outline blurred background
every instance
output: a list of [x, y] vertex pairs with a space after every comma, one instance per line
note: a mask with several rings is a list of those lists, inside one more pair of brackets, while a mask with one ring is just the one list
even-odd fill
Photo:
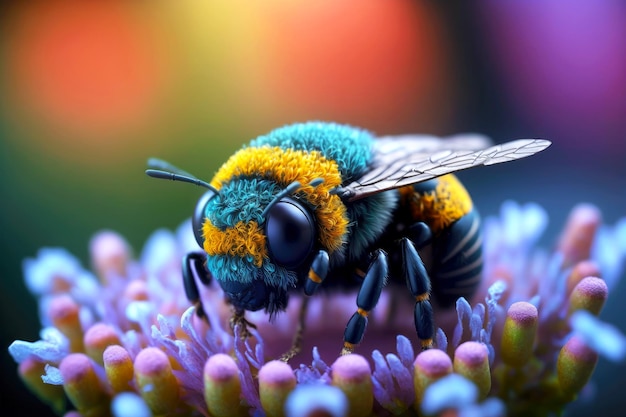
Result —
[[[5, 349], [15, 339], [37, 341], [39, 326], [36, 303], [23, 284], [22, 261], [44, 246], [66, 247], [88, 265], [88, 242], [93, 233], [106, 227], [124, 234], [138, 254], [150, 233], [161, 227], [174, 228], [190, 216], [201, 189], [151, 180], [143, 174], [147, 157], [159, 156], [208, 181], [229, 155], [251, 139], [281, 125], [305, 120], [325, 120], [354, 124], [379, 134], [424, 133], [444, 135], [470, 131], [485, 133], [498, 142], [521, 137], [546, 137], [555, 143], [549, 150], [528, 160], [460, 173], [482, 215], [497, 214], [502, 201], [537, 202], [547, 209], [551, 222], [542, 244], [550, 247], [573, 205], [584, 200], [599, 205], [608, 224], [626, 215], [626, 3], [619, 0], [525, 0], [468, 2], [423, 0], [305, 0], [223, 1], [180, 0], [141, 2], [2, 2], [0, 28], [0, 294], [2, 385], [0, 399], [3, 412], [18, 407], [21, 415], [50, 414], [17, 380], [17, 367]], [[624, 364], [615, 365], [602, 358], [595, 375], [596, 397], [592, 402], [579, 401], [567, 415], [611, 414], [607, 411], [626, 404], [623, 391]], [[620, 297], [626, 297], [625, 282], [612, 293], [602, 316], [626, 331]]]

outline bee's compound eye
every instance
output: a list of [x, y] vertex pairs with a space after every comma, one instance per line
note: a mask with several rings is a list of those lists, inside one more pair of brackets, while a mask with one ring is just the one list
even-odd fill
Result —
[[195, 240], [202, 249], [203, 245], [202, 226], [206, 215], [206, 208], [209, 201], [217, 194], [213, 191], [209, 190], [201, 197], [196, 205], [192, 219], [192, 224]]
[[266, 232], [268, 247], [271, 256], [277, 263], [290, 268], [296, 267], [304, 261], [309, 255], [313, 249], [315, 237], [315, 224], [310, 212], [303, 207], [298, 202], [285, 198], [274, 205], [269, 211], [266, 221]]

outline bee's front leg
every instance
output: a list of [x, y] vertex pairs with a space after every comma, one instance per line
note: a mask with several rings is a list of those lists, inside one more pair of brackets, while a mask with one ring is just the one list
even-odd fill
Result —
[[356, 345], [360, 343], [363, 337], [367, 323], [367, 317], [369, 313], [377, 304], [386, 281], [388, 273], [387, 253], [379, 248], [375, 253], [366, 273], [357, 296], [357, 310], [353, 315], [347, 324], [344, 334], [344, 345], [341, 354], [344, 355], [352, 353]]
[[206, 316], [200, 297], [199, 291], [195, 279], [195, 275], [199, 278], [202, 284], [209, 285], [212, 279], [210, 272], [206, 268], [205, 264], [206, 256], [204, 252], [190, 252], [183, 257], [182, 265], [183, 281], [184, 290], [188, 300], [196, 306], [197, 315], [202, 318]]
[[304, 285], [304, 297], [300, 309], [298, 324], [292, 343], [291, 348], [281, 356], [280, 360], [287, 362], [300, 352], [304, 332], [306, 323], [306, 318], [308, 307], [309, 297], [312, 296], [326, 277], [329, 269], [329, 254], [324, 250], [320, 250], [313, 260]]

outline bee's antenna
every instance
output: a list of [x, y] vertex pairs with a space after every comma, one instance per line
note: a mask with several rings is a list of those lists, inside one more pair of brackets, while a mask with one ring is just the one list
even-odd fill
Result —
[[168, 162], [158, 158], [149, 158], [147, 164], [148, 168], [162, 171], [166, 171], [192, 178], [198, 178], [186, 171], [179, 168]]
[[284, 197], [292, 194], [300, 188], [301, 186], [300, 182], [295, 181], [290, 184], [284, 189], [276, 195], [272, 201], [268, 204], [262, 213], [262, 216], [264, 219], [267, 218], [267, 214], [272, 207], [277, 203]]
[[165, 161], [155, 158], [150, 158], [148, 161], [148, 166], [152, 168], [145, 171], [148, 176], [160, 179], [168, 179], [174, 181], [186, 182], [207, 188], [217, 194], [220, 192], [215, 187], [208, 183], [195, 177], [191, 174], [172, 165]]
[[[292, 194], [298, 190], [301, 186], [300, 182], [295, 181], [290, 184], [284, 189], [276, 195], [272, 201], [268, 204], [262, 213], [262, 217], [265, 219], [267, 214], [272, 207], [284, 197]], [[311, 186], [316, 187], [325, 181], [323, 178], [315, 178], [308, 184]]]

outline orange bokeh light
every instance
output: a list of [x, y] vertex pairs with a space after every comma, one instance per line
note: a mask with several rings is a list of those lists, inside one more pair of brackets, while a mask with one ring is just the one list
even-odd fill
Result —
[[5, 58], [8, 69], [8, 90], [12, 93], [10, 103], [17, 104], [21, 111], [22, 123], [38, 125], [47, 131], [53, 130], [63, 134], [54, 136], [56, 141], [65, 136], [71, 138], [74, 145], [81, 140], [92, 143], [99, 140], [111, 145], [115, 141], [147, 127], [154, 115], [155, 107], [164, 91], [165, 81], [165, 61], [154, 32], [143, 17], [127, 3], [113, 1], [101, 2], [54, 2], [31, 3], [17, 6], [3, 33], [5, 40]]
[[431, 8], [421, 2], [401, 1], [385, 2], [366, 0], [336, 2], [328, 0], [316, 3], [316, 7], [307, 2], [271, 2], [275, 7], [263, 7], [269, 36], [266, 44], [274, 46], [266, 49], [275, 75], [269, 78], [271, 88], [288, 109], [293, 105], [321, 114], [339, 114], [350, 120], [367, 115], [367, 125], [373, 129], [400, 130], [412, 120], [424, 118], [430, 124], [422, 128], [437, 129], [447, 106], [440, 103], [450, 98], [446, 83], [450, 81], [447, 58], [448, 50], [439, 19]]

